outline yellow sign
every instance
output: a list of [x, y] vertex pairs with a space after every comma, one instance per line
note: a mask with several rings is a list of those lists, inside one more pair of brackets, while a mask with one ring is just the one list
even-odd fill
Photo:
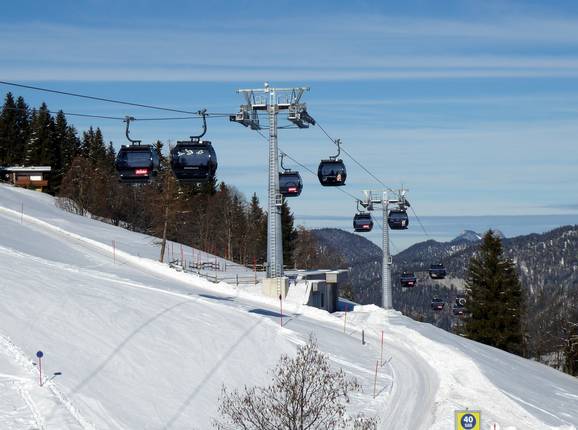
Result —
[[472, 411], [466, 410], [464, 411], [455, 411], [455, 430], [481, 430], [481, 411]]

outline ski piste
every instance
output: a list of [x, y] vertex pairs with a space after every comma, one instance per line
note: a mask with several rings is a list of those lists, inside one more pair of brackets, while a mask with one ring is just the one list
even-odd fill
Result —
[[[395, 311], [386, 312], [374, 306], [357, 306], [348, 314], [344, 331], [344, 313], [331, 314], [303, 305], [306, 289], [301, 286], [293, 291], [283, 305], [284, 317], [283, 328], [278, 321], [279, 302], [259, 295], [259, 288], [212, 282], [192, 274], [179, 272], [158, 261], [157, 239], [60, 210], [51, 196], [0, 184], [0, 419], [0, 428], [21, 429], [37, 428], [58, 429], [210, 428], [212, 418], [216, 418], [219, 394], [223, 384], [233, 388], [267, 383], [267, 370], [273, 367], [282, 353], [292, 354], [312, 333], [335, 367], [340, 367], [360, 382], [363, 390], [353, 395], [348, 411], [379, 417], [379, 429], [452, 429], [455, 410], [482, 410], [483, 427], [495, 421], [504, 429], [575, 429], [578, 422], [578, 380], [550, 368], [412, 320]], [[43, 350], [46, 383], [39, 388], [35, 353]], [[382, 330], [384, 339], [383, 358], [378, 365], [377, 392], [373, 395], [376, 361], [380, 361]], [[230, 262], [230, 274], [252, 272]], [[367, 344], [360, 342], [362, 329]]]

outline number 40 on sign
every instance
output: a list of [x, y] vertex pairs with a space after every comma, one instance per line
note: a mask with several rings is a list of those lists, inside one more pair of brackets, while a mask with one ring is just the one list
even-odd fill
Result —
[[464, 411], [455, 411], [455, 430], [481, 430], [481, 411], [474, 411], [466, 410]]

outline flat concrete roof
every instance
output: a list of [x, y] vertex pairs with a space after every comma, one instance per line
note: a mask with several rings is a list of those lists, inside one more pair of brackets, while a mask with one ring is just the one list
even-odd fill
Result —
[[10, 172], [50, 172], [51, 170], [51, 166], [9, 166], [5, 167], [0, 167], [0, 170], [2, 170]]

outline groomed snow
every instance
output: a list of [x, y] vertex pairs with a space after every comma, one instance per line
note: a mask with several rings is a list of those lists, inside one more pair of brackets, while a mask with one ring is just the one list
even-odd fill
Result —
[[[159, 250], [155, 239], [59, 210], [50, 196], [0, 184], [0, 402], [0, 428], [15, 429], [207, 429], [215, 416], [221, 386], [237, 387], [267, 383], [267, 372], [284, 352], [290, 354], [312, 333], [334, 364], [358, 379], [364, 390], [354, 395], [350, 411], [379, 416], [381, 429], [452, 429], [455, 409], [482, 409], [484, 426], [495, 420], [504, 428], [531, 429], [575, 429], [578, 422], [578, 380], [547, 367], [450, 334], [436, 328], [372, 306], [358, 306], [353, 313], [333, 315], [302, 305], [297, 293], [284, 304], [285, 317], [280, 327], [278, 302], [258, 295], [256, 288], [212, 283], [191, 274], [180, 273], [157, 261]], [[44, 350], [45, 385], [39, 387], [35, 353]], [[376, 362], [380, 361], [382, 329], [384, 336], [383, 362], [378, 364], [377, 397], [373, 397]], [[253, 272], [229, 263], [224, 277]], [[215, 258], [187, 248], [190, 258]], [[365, 331], [366, 345], [361, 345], [361, 329]], [[112, 241], [117, 245], [113, 262]]]

